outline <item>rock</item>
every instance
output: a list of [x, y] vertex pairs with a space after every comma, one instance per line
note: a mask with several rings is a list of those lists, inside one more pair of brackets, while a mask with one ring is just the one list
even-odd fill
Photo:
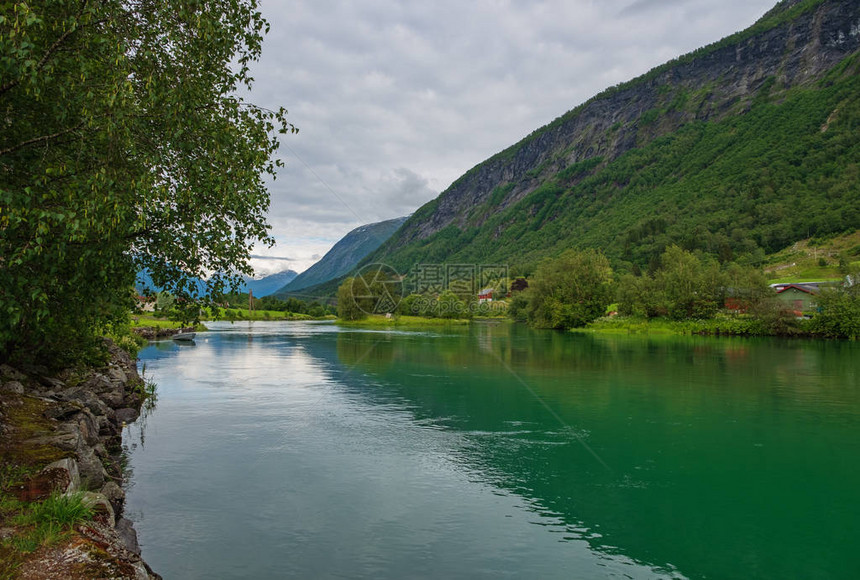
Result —
[[82, 484], [84, 489], [100, 489], [105, 483], [107, 474], [104, 467], [92, 448], [84, 447], [78, 453], [78, 461]]
[[13, 490], [19, 501], [34, 501], [44, 499], [56, 492], [63, 493], [72, 493], [80, 489], [81, 482], [76, 460], [72, 458], [66, 458], [50, 464], [18, 486]]
[[115, 412], [111, 409], [112, 416], [101, 415], [97, 417], [99, 428], [99, 435], [104, 438], [113, 437], [119, 435], [120, 432], [117, 426], [118, 424], [116, 418]]
[[77, 422], [78, 427], [82, 437], [86, 444], [92, 447], [98, 445], [100, 441], [99, 436], [99, 428], [98, 423], [95, 417], [89, 409], [84, 409], [83, 411], [77, 414], [74, 418]]
[[16, 369], [6, 364], [2, 364], [0, 367], [0, 378], [11, 381], [24, 381], [28, 377]]
[[40, 446], [44, 445], [53, 446], [63, 451], [74, 452], [82, 446], [82, 440], [77, 425], [62, 423], [53, 434], [39, 437], [28, 440], [29, 445]]
[[114, 509], [114, 512], [118, 514], [122, 512], [122, 508], [125, 500], [125, 492], [115, 481], [107, 481], [99, 492], [108, 499]]
[[124, 518], [120, 518], [116, 525], [116, 530], [119, 537], [125, 547], [131, 552], [140, 555], [141, 553], [136, 531], [133, 527], [132, 522]]
[[155, 340], [156, 336], [156, 329], [151, 327], [138, 327], [133, 329], [133, 333], [134, 332], [145, 339], [150, 341]]
[[123, 370], [117, 366], [109, 367], [108, 374], [109, 378], [112, 382], [117, 383], [124, 385], [128, 382], [128, 378]]
[[93, 510], [96, 521], [101, 521], [114, 528], [116, 521], [115, 512], [108, 498], [100, 493], [90, 491], [84, 493], [82, 497], [82, 502]]
[[6, 391], [12, 392], [16, 394], [23, 394], [25, 389], [22, 383], [16, 380], [12, 380], [3, 384], [2, 389]]
[[116, 419], [119, 424], [126, 423], [130, 423], [136, 420], [139, 416], [139, 411], [133, 408], [123, 408], [116, 411]]
[[43, 412], [43, 416], [49, 419], [63, 420], [72, 416], [80, 412], [83, 407], [80, 403], [74, 402], [61, 401], [55, 404], [51, 405]]
[[43, 385], [54, 391], [62, 390], [66, 388], [66, 384], [61, 380], [57, 378], [44, 376], [39, 378], [39, 382]]
[[112, 408], [116, 409], [124, 406], [125, 393], [124, 384], [114, 383], [105, 374], [96, 374], [83, 384], [82, 388], [95, 394], [103, 403]]
[[64, 471], [67, 475], [69, 482], [67, 486], [62, 491], [65, 493], [72, 493], [81, 489], [81, 481], [77, 461], [72, 458], [65, 458], [48, 465], [44, 470], [54, 469]]
[[55, 395], [55, 399], [71, 402], [76, 402], [90, 410], [96, 416], [109, 414], [111, 408], [93, 392], [83, 387], [69, 391], [61, 392]]

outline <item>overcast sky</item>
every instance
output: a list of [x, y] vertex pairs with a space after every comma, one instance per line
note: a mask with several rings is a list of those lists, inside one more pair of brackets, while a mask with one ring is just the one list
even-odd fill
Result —
[[285, 106], [301, 133], [283, 137], [279, 154], [285, 164], [270, 188], [272, 201], [269, 219], [278, 245], [273, 249], [257, 248], [256, 255], [289, 259], [254, 259], [259, 274], [291, 268], [299, 272], [310, 266], [347, 232], [359, 225], [407, 215], [436, 196], [467, 170], [608, 87], [638, 76], [659, 64], [749, 26], [775, 4], [777, 0], [437, 0], [433, 1], [363, 0], [262, 0], [262, 10], [271, 25], [260, 62], [254, 66], [255, 81], [249, 100], [266, 107]]

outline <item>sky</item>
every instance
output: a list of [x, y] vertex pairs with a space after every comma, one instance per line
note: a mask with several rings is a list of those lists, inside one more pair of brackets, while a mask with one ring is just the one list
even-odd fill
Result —
[[254, 84], [245, 99], [271, 109], [284, 105], [300, 133], [282, 136], [278, 157], [285, 163], [270, 186], [271, 204], [269, 219], [276, 247], [255, 247], [252, 262], [259, 276], [289, 268], [301, 273], [327, 252], [340, 238], [357, 226], [410, 214], [442, 192], [463, 173], [606, 88], [631, 79], [664, 62], [748, 27], [776, 4], [776, 0], [432, 0], [261, 0], [261, 10], [272, 27], [264, 41], [262, 58], [253, 67]]

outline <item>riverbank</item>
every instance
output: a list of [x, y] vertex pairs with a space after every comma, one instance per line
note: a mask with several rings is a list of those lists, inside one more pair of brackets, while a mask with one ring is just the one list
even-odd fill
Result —
[[721, 314], [713, 318], [703, 319], [674, 320], [662, 318], [649, 319], [630, 316], [616, 316], [600, 318], [584, 327], [571, 329], [572, 332], [579, 332], [607, 334], [652, 335], [686, 335], [719, 336], [776, 337], [794, 337], [823, 338], [810, 330], [810, 321], [805, 319], [779, 318], [764, 320], [750, 316]]
[[388, 317], [381, 315], [371, 315], [364, 319], [351, 321], [342, 319], [336, 319], [336, 324], [343, 326], [360, 328], [365, 327], [378, 328], [401, 327], [419, 328], [430, 327], [459, 326], [464, 326], [470, 324], [470, 319], [456, 319], [428, 318], [416, 316], [398, 315]]
[[239, 321], [266, 321], [270, 320], [281, 321], [299, 321], [318, 320], [333, 319], [333, 316], [315, 317], [307, 314], [284, 311], [268, 310], [228, 309], [223, 311], [218, 318], [208, 315], [201, 318], [205, 321], [216, 320]]
[[[142, 559], [133, 526], [123, 515], [124, 504], [122, 431], [125, 424], [138, 418], [148, 394], [147, 386], [137, 372], [136, 362], [125, 352], [106, 340], [110, 358], [102, 368], [88, 370], [70, 369], [54, 374], [38, 368], [24, 370], [0, 365], [0, 578], [61, 578], [66, 579], [113, 578], [160, 579]], [[47, 504], [63, 496], [82, 513], [80, 518], [69, 520], [45, 515]]]

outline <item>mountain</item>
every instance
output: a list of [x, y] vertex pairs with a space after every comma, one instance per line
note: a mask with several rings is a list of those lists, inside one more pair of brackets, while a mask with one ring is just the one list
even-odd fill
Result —
[[250, 289], [255, 297], [263, 297], [273, 294], [280, 289], [294, 280], [299, 274], [292, 270], [286, 270], [265, 277], [260, 279], [246, 278], [244, 283], [240, 289], [240, 292], [248, 292]]
[[858, 0], [790, 0], [781, 2], [749, 29], [669, 62], [632, 81], [608, 89], [467, 172], [437, 198], [416, 211], [390, 239], [364, 261], [384, 262], [406, 273], [415, 263], [507, 263], [517, 272], [528, 273], [538, 260], [572, 247], [601, 247], [619, 269], [647, 268], [669, 243], [752, 264], [800, 239], [853, 231], [860, 228], [860, 8]]
[[[153, 292], [157, 293], [162, 291], [162, 287], [155, 284], [148, 269], [144, 269], [137, 272], [135, 283], [135, 289], [138, 294], [143, 294], [147, 292]], [[206, 284], [204, 280], [195, 277], [191, 279], [191, 285], [196, 286], [198, 293], [203, 294], [205, 293]]]
[[[298, 274], [291, 270], [286, 270], [258, 279], [247, 277], [238, 291], [247, 293], [250, 288], [256, 297], [262, 297], [273, 293], [280, 288], [292, 281]], [[136, 289], [138, 293], [143, 293], [147, 288], [151, 291], [157, 292], [162, 289], [154, 284], [150, 275], [146, 269], [138, 273], [136, 281]], [[205, 281], [198, 279], [194, 279], [200, 293], [205, 293]]]
[[291, 293], [330, 281], [348, 273], [365, 257], [378, 248], [396, 232], [408, 218], [402, 217], [390, 220], [361, 226], [349, 232], [320, 260], [281, 289], [275, 294]]

